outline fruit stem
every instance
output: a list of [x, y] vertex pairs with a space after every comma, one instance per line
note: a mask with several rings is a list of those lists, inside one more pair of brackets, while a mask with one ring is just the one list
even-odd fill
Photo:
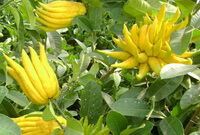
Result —
[[113, 68], [109, 71], [98, 80], [103, 81], [105, 79], [114, 72], [115, 68]]

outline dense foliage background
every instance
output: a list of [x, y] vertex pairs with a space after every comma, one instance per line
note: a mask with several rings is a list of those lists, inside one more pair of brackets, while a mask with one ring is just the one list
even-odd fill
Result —
[[[200, 100], [200, 88], [199, 84], [200, 78], [200, 69], [198, 68], [200, 63], [200, 55], [196, 54], [193, 58], [193, 66], [172, 64], [167, 66], [161, 73], [161, 77], [149, 73], [145, 79], [139, 81], [134, 77], [138, 71], [137, 69], [127, 70], [109, 68], [116, 60], [97, 52], [97, 50], [112, 49], [119, 50], [112, 40], [112, 37], [122, 36], [122, 31], [124, 22], [130, 28], [135, 22], [139, 23], [143, 18], [146, 12], [152, 16], [158, 12], [163, 2], [167, 4], [167, 17], [171, 17], [175, 12], [177, 6], [181, 11], [181, 19], [189, 16], [190, 22], [187, 27], [173, 34], [171, 38], [174, 44], [171, 44], [171, 48], [176, 53], [180, 55], [182, 48], [189, 47], [189, 50], [198, 52], [200, 45], [199, 38], [200, 40], [200, 10], [199, 12], [200, 5], [197, 0], [94, 0], [76, 0], [84, 3], [87, 8], [87, 14], [74, 18], [72, 26], [52, 32], [44, 32], [36, 27], [37, 23], [34, 14], [35, 9], [38, 5], [38, 1], [44, 3], [48, 3], [54, 0], [4, 0], [0, 2], [0, 94], [0, 134], [5, 135], [19, 135], [20, 131], [18, 126], [9, 119], [37, 111], [44, 111], [44, 116], [51, 118], [53, 107], [57, 115], [64, 115], [68, 120], [68, 124], [65, 133], [67, 135], [83, 135], [83, 128], [79, 121], [83, 117], [87, 116], [90, 124], [95, 124], [102, 114], [104, 117], [103, 123], [108, 126], [112, 134], [117, 135], [151, 135], [179, 135], [188, 134], [195, 135], [200, 134], [200, 123], [199, 118], [200, 110], [199, 106]], [[61, 93], [60, 97], [47, 106], [41, 106], [31, 103], [21, 91], [18, 85], [7, 73], [5, 68], [7, 64], [3, 56], [3, 52], [19, 62], [20, 62], [21, 49], [25, 49], [28, 53], [28, 46], [31, 46], [38, 50], [38, 42], [45, 44], [47, 49], [49, 62], [58, 76]]]

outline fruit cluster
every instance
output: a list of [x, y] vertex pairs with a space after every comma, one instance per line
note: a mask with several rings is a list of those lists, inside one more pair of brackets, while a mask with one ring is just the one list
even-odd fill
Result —
[[73, 18], [79, 15], [83, 15], [86, 13], [86, 9], [84, 5], [84, 4], [78, 2], [66, 1], [54, 1], [48, 4], [39, 3], [42, 8], [37, 8], [36, 14], [37, 14], [36, 20], [43, 25], [36, 26], [39, 28], [45, 31], [54, 31], [61, 28], [64, 28], [71, 25]]
[[11, 67], [7, 67], [7, 70], [10, 75], [17, 81], [25, 95], [34, 103], [39, 105], [48, 103], [50, 99], [54, 99], [58, 97], [60, 92], [59, 90], [59, 86], [57, 78], [53, 70], [49, 64], [47, 58], [44, 47], [41, 43], [40, 46], [40, 56], [38, 56], [34, 49], [31, 47], [29, 47], [30, 51], [30, 58], [24, 50], [22, 50], [22, 63], [23, 67], [4, 54], [4, 57]]
[[137, 24], [133, 25], [130, 31], [127, 28], [125, 24], [123, 31], [124, 36], [124, 40], [120, 37], [117, 39], [113, 37], [113, 41], [124, 51], [113, 52], [100, 50], [99, 52], [120, 60], [124, 62], [110, 65], [115, 68], [119, 68], [130, 69], [136, 67], [139, 69], [139, 73], [136, 76], [137, 79], [140, 80], [145, 77], [148, 72], [152, 69], [158, 76], [162, 67], [167, 64], [172, 63], [192, 64], [191, 55], [192, 57], [193, 52], [185, 52], [180, 56], [173, 53], [169, 44], [170, 42], [170, 37], [172, 33], [181, 29], [187, 26], [189, 18], [187, 16], [181, 23], [175, 24], [180, 16], [180, 12], [178, 8], [171, 20], [165, 20], [165, 15], [166, 5], [164, 4], [161, 8], [159, 12], [156, 17], [150, 17], [147, 13], [144, 19], [144, 21], [140, 28]]
[[[22, 135], [50, 135], [55, 129], [60, 128], [60, 126], [55, 120], [49, 121], [45, 121], [39, 116], [29, 116], [25, 115], [17, 118], [12, 118], [12, 119], [20, 128], [22, 132]], [[64, 118], [60, 116], [56, 116], [56, 118], [62, 125], [66, 126], [67, 124], [67, 122]], [[60, 131], [59, 135], [62, 135], [63, 133], [63, 131]], [[29, 113], [28, 115], [30, 115]]]

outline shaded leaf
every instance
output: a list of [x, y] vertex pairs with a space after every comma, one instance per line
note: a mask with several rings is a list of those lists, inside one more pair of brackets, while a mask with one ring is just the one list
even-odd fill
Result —
[[136, 99], [137, 98], [123, 98], [118, 100], [111, 106], [112, 110], [113, 110], [122, 114], [122, 115], [129, 116], [141, 117], [143, 118], [148, 114], [150, 110], [149, 107], [145, 101]]
[[88, 16], [81, 15], [83, 16], [78, 16], [74, 18], [72, 23], [74, 24], [78, 24], [82, 29], [87, 31], [88, 32], [92, 32], [92, 27], [88, 18], [86, 17]]
[[200, 93], [200, 84], [195, 84], [197, 85], [192, 85], [192, 87], [190, 89], [185, 92], [180, 101], [180, 105], [182, 109], [183, 109], [191, 105], [193, 105], [199, 103], [200, 103], [200, 95], [199, 97]]
[[21, 106], [25, 107], [26, 106], [30, 103], [29, 102], [25, 95], [17, 91], [9, 91], [7, 95], [5, 96], [8, 98]]
[[89, 120], [90, 123], [95, 123], [98, 119], [101, 114], [102, 110], [102, 102], [101, 87], [100, 85], [93, 81], [91, 81], [87, 83], [83, 91], [82, 90], [81, 101], [81, 106], [80, 113], [81, 117], [87, 116]]
[[91, 25], [93, 29], [93, 30], [100, 31], [101, 29], [100, 24], [101, 26], [102, 20], [102, 13], [100, 8], [98, 7], [94, 7], [96, 8], [93, 8], [89, 15]]
[[114, 135], [117, 135], [122, 131], [128, 126], [128, 122], [126, 118], [120, 114], [114, 111], [110, 111], [107, 115], [106, 120], [107, 125], [111, 131]]
[[0, 104], [8, 92], [7, 88], [4, 86], [0, 86]]
[[165, 98], [171, 94], [173, 91], [174, 93], [174, 89], [175, 91], [178, 86], [179, 86], [183, 79], [183, 76], [178, 76], [180, 77], [177, 77], [169, 79], [162, 79], [164, 80], [157, 79], [147, 90], [147, 97], [150, 97], [155, 96], [155, 101], [159, 101]]
[[184, 133], [183, 126], [179, 119], [175, 117], [171, 116], [169, 117], [167, 117], [167, 118], [160, 121], [159, 126], [163, 134], [164, 135], [183, 135]]

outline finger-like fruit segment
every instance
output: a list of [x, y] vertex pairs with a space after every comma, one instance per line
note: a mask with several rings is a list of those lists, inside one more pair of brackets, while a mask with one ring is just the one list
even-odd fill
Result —
[[23, 67], [22, 67], [14, 61], [7, 56], [5, 54], [4, 56], [6, 60], [10, 65], [16, 72], [23, 83], [27, 94], [30, 96], [34, 103], [43, 104], [45, 104], [49, 102], [47, 101], [43, 98], [43, 96], [42, 98], [34, 87], [25, 71]]
[[172, 56], [168, 57], [162, 60], [165, 61], [167, 63], [180, 63], [190, 65], [192, 64], [192, 62], [191, 58], [187, 58], [187, 59], [175, 56]]
[[17, 73], [13, 68], [9, 67], [8, 67], [6, 68], [8, 73], [15, 79], [20, 86], [20, 87], [25, 95], [32, 101], [35, 103], [39, 103], [38, 102], [33, 100], [31, 97], [31, 95], [30, 97], [26, 90], [24, 85]]
[[54, 93], [50, 90], [52, 90], [52, 85], [49, 79], [48, 73], [47, 72], [41, 62], [37, 54], [33, 48], [31, 47], [29, 47], [31, 58], [32, 63], [35, 69], [35, 70], [37, 73], [43, 86], [43, 88], [50, 99], [51, 98], [54, 96]]
[[106, 51], [98, 50], [98, 52], [102, 53], [109, 56], [123, 61], [131, 57], [131, 54], [127, 53], [128, 52], [120, 51], [116, 52]]
[[40, 48], [40, 60], [45, 69], [48, 74], [50, 80], [51, 86], [51, 91], [53, 95], [53, 98], [57, 98], [59, 95], [60, 90], [59, 92], [59, 86], [57, 78], [53, 70], [49, 64], [47, 58], [45, 51], [45, 50], [44, 46], [40, 43], [39, 42]]
[[148, 59], [148, 63], [151, 69], [158, 75], [159, 75], [161, 70], [161, 66], [159, 61], [158, 58], [154, 57], [149, 57]]
[[41, 96], [46, 100], [48, 100], [48, 97], [46, 93], [43, 88], [42, 84], [36, 72], [30, 59], [26, 52], [23, 50], [22, 51], [22, 63], [25, 70], [29, 78], [33, 85], [40, 95]]
[[45, 20], [46, 21], [53, 24], [62, 25], [70, 25], [73, 18], [61, 19], [57, 20], [59, 19], [55, 19], [44, 15], [44, 14], [37, 12], [38, 16], [39, 16]]
[[139, 33], [137, 24], [134, 24], [131, 29], [131, 36], [132, 40], [136, 46], [137, 44], [138, 46], [139, 40], [138, 31]]
[[75, 18], [73, 17], [77, 16], [77, 13], [75, 12], [67, 11], [69, 12], [59, 13], [52, 13], [44, 10], [40, 8], [37, 8], [37, 12], [35, 13], [40, 13], [45, 15], [51, 18], [60, 19]]
[[139, 72], [136, 76], [137, 79], [140, 80], [144, 78], [147, 74], [149, 72], [149, 68], [150, 69], [148, 64], [146, 63], [141, 63], [139, 66]]
[[140, 28], [139, 39], [139, 46], [142, 52], [143, 51], [144, 51], [145, 46], [145, 42], [144, 38], [146, 35], [147, 30], [148, 26], [149, 25], [144, 25]]
[[[59, 25], [51, 23], [41, 18], [37, 17], [36, 16], [36, 20], [40, 23], [46, 26], [54, 29], [63, 28], [69, 25], [70, 24], [61, 24]], [[71, 22], [70, 21], [70, 23], [71, 23]]]
[[153, 47], [153, 56], [157, 56], [160, 52], [162, 47], [162, 39], [160, 39]]
[[132, 57], [120, 63], [114, 64], [110, 66], [117, 68], [130, 69], [137, 66], [138, 64], [139, 63], [135, 60], [136, 59]]

